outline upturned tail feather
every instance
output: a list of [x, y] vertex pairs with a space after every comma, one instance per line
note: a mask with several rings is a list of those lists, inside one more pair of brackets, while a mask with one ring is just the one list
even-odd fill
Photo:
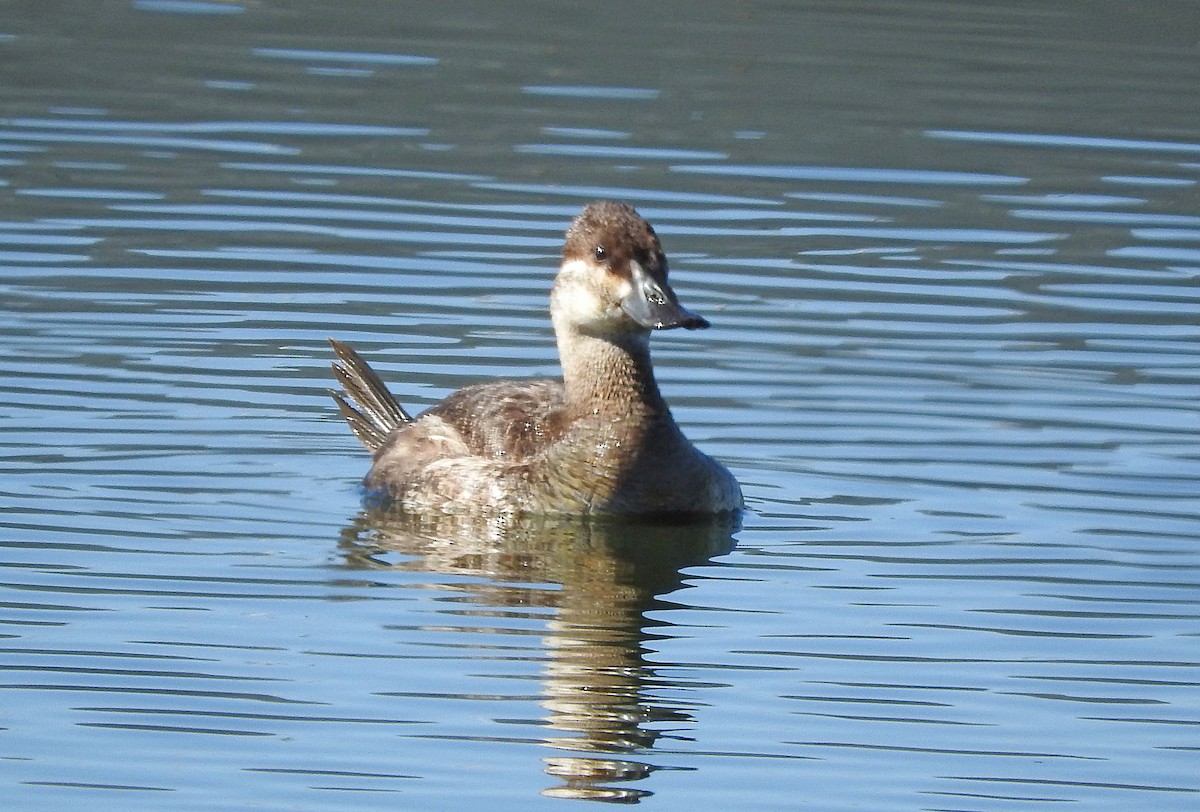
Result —
[[331, 338], [329, 341], [338, 360], [331, 365], [334, 375], [345, 391], [330, 390], [330, 394], [337, 403], [340, 411], [355, 435], [370, 452], [380, 448], [391, 432], [412, 422], [412, 417], [406, 412], [372, 368], [348, 344]]

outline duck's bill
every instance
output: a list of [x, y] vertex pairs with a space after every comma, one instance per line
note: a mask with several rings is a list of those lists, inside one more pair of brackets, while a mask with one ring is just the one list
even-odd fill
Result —
[[710, 327], [709, 321], [681, 306], [675, 294], [668, 284], [656, 281], [638, 262], [631, 262], [631, 278], [632, 290], [621, 302], [621, 309], [639, 325], [648, 329], [662, 330], [682, 327], [690, 330]]

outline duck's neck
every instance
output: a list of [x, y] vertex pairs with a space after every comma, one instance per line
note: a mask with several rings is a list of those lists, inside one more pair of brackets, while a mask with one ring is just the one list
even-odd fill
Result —
[[564, 376], [564, 384], [569, 408], [577, 414], [604, 413], [615, 415], [638, 412], [647, 417], [669, 414], [654, 377], [649, 352], [649, 334], [640, 332], [601, 337], [569, 329], [558, 331], [557, 340]]

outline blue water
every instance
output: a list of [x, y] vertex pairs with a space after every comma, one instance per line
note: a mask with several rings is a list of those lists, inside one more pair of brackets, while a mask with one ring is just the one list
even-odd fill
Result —
[[[524, 809], [582, 799], [667, 809], [1192, 810], [1200, 801], [1200, 359], [1199, 12], [1189, 4], [700, 3], [593, 7], [143, 1], [13, 4], [0, 21], [0, 794], [12, 809]], [[558, 374], [545, 300], [566, 223], [596, 196], [632, 201], [662, 235], [682, 302], [714, 323], [709, 331], [655, 336], [657, 375], [686, 434], [736, 472], [750, 506], [740, 526], [422, 525], [364, 509], [358, 483], [369, 462], [329, 400], [329, 335], [354, 343], [414, 411], [473, 381]]]

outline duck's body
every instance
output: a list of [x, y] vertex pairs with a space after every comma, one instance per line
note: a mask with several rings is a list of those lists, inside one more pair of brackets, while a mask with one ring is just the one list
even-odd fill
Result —
[[730, 513], [742, 508], [741, 489], [727, 469], [695, 448], [681, 433], [658, 389], [651, 367], [648, 342], [651, 329], [707, 327], [707, 322], [682, 308], [666, 281], [666, 261], [654, 231], [631, 207], [602, 201], [588, 206], [568, 230], [562, 265], [551, 295], [551, 312], [563, 368], [563, 380], [503, 381], [460, 389], [413, 420], [403, 411], [370, 368], [345, 343], [332, 342], [341, 365], [334, 368], [355, 408], [340, 394], [334, 395], [354, 432], [374, 454], [374, 463], [364, 482], [369, 490], [386, 496], [405, 510], [417, 512], [639, 516]]

